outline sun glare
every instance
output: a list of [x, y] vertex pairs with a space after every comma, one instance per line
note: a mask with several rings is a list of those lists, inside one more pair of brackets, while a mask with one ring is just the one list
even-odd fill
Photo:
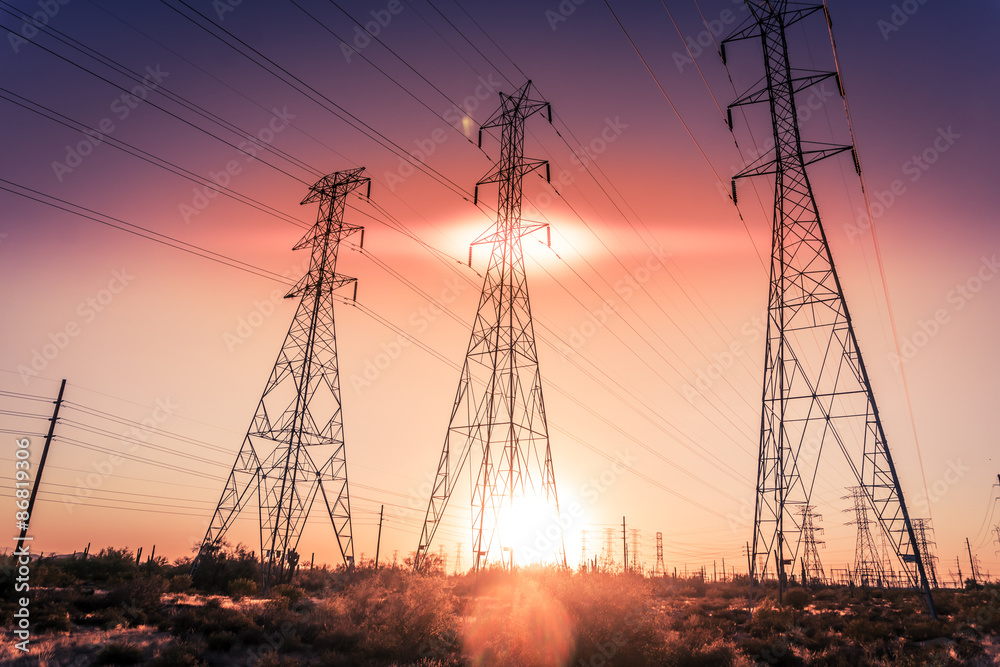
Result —
[[563, 544], [559, 516], [553, 504], [549, 503], [544, 496], [528, 494], [516, 498], [503, 504], [498, 519], [498, 532], [503, 548], [510, 551], [515, 566], [524, 566], [542, 564], [554, 564], [561, 561], [561, 551]]

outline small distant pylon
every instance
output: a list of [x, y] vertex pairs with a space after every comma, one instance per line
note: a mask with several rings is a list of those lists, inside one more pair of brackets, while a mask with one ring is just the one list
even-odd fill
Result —
[[588, 561], [587, 558], [587, 532], [584, 528], [581, 532], [581, 569], [585, 569]]
[[821, 585], [825, 583], [825, 574], [817, 548], [825, 542], [816, 540], [816, 532], [823, 532], [823, 528], [815, 526], [815, 522], [823, 517], [814, 511], [814, 507], [810, 505], [803, 505], [799, 511], [801, 522], [803, 554], [801, 560], [803, 584], [810, 585]]
[[455, 567], [454, 573], [457, 574], [461, 573], [461, 557], [464, 544], [458, 542], [456, 550]]
[[663, 551], [662, 532], [656, 532], [656, 563], [654, 569], [654, 576], [665, 576], [665, 567], [663, 557]]
[[925, 570], [933, 588], [938, 588], [939, 584], [936, 572], [937, 567], [936, 563], [938, 559], [933, 550], [936, 544], [932, 539], [928, 539], [928, 533], [933, 533], [933, 529], [930, 525], [930, 520], [922, 518], [917, 518], [913, 520], [913, 525], [916, 535], [921, 555], [924, 560]]
[[632, 528], [634, 529], [630, 529], [631, 547], [631, 570], [634, 572], [639, 573], [641, 560], [640, 551], [640, 530]]
[[194, 572], [205, 553], [217, 550], [233, 522], [255, 497], [259, 518], [262, 590], [291, 576], [299, 561], [296, 548], [317, 495], [321, 496], [336, 536], [341, 558], [347, 570], [355, 567], [337, 350], [333, 308], [335, 291], [352, 284], [356, 287], [356, 279], [336, 273], [340, 241], [364, 228], [343, 222], [347, 195], [365, 185], [370, 196], [370, 179], [362, 176], [363, 167], [329, 174], [312, 186], [302, 204], [319, 203], [318, 220], [293, 249], [311, 249], [309, 271], [284, 298], [301, 298], [298, 307], [192, 568]]
[[852, 487], [849, 494], [841, 499], [852, 500], [853, 506], [843, 512], [853, 512], [855, 519], [844, 525], [854, 525], [857, 529], [856, 551], [854, 561], [857, 584], [866, 587], [876, 586], [882, 588], [885, 584], [885, 577], [884, 568], [870, 531], [870, 523], [867, 512], [868, 506], [868, 501], [864, 491], [861, 487]]
[[603, 569], [608, 572], [612, 572], [615, 568], [614, 529], [609, 527], [610, 528], [605, 528], [605, 540], [604, 551], [602, 555]]

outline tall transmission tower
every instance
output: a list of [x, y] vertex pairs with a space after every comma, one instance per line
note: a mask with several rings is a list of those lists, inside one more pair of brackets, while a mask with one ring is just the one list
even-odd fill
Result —
[[665, 567], [663, 557], [663, 551], [662, 532], [656, 532], [656, 563], [654, 567], [654, 576], [665, 576]]
[[[935, 615], [929, 584], [856, 336], [806, 169], [810, 164], [854, 148], [802, 142], [794, 94], [823, 81], [839, 77], [838, 73], [792, 69], [789, 59], [787, 28], [824, 9], [824, 5], [804, 5], [786, 0], [744, 0], [750, 12], [747, 22], [721, 45], [724, 62], [726, 43], [750, 38], [761, 41], [765, 63], [764, 85], [738, 98], [728, 109], [732, 127], [732, 108], [766, 101], [770, 110], [774, 148], [733, 177], [733, 198], [736, 202], [736, 179], [773, 174], [775, 189], [769, 299], [753, 546], [753, 555], [764, 555], [764, 568], [773, 557], [780, 600], [800, 553], [802, 530], [795, 520], [795, 506], [808, 505], [824, 445], [841, 448], [881, 527], [914, 586], [922, 586], [931, 617]], [[812, 470], [800, 452], [816, 452]], [[847, 450], [855, 440], [863, 443], [860, 454]], [[751, 571], [751, 587], [757, 573]]]
[[817, 548], [825, 542], [816, 540], [816, 532], [823, 532], [823, 528], [815, 526], [815, 522], [823, 517], [816, 513], [812, 505], [802, 505], [799, 510], [800, 525], [802, 529], [803, 554], [800, 561], [803, 580], [803, 585], [825, 583], [825, 574]]
[[581, 567], [586, 568], [588, 560], [587, 559], [587, 532], [585, 528], [581, 532]]
[[[495, 183], [499, 184], [498, 222], [480, 236], [471, 245], [490, 244], [493, 248], [416, 554], [414, 567], [419, 569], [438, 528], [466, 460], [475, 455], [479, 463], [472, 495], [472, 550], [474, 571], [492, 560], [508, 567], [515, 565], [515, 551], [500, 527], [505, 518], [517, 516], [517, 503], [526, 501], [531, 509], [544, 498], [558, 519], [558, 502], [521, 241], [522, 236], [541, 229], [544, 224], [526, 224], [521, 220], [522, 178], [543, 165], [548, 175], [548, 162], [523, 157], [525, 119], [545, 109], [551, 123], [551, 108], [547, 102], [530, 99], [530, 80], [512, 95], [500, 94], [501, 106], [480, 129], [480, 146], [484, 129], [500, 128], [500, 161], [476, 186], [476, 203], [480, 185]], [[565, 544], [561, 543], [560, 562], [566, 567]], [[532, 464], [538, 464], [541, 455], [543, 462], [533, 479]], [[508, 526], [514, 532], [524, 527]]]
[[318, 220], [293, 249], [311, 249], [310, 269], [285, 297], [301, 299], [212, 519], [194, 566], [208, 552], [217, 551], [227, 530], [255, 496], [258, 504], [263, 590], [292, 574], [299, 559], [296, 549], [317, 494], [321, 496], [336, 536], [341, 558], [348, 569], [353, 568], [354, 556], [333, 306], [336, 290], [355, 283], [356, 279], [335, 273], [340, 241], [364, 228], [343, 222], [347, 194], [365, 185], [370, 196], [370, 179], [361, 176], [363, 167], [329, 174], [312, 186], [302, 204], [319, 203]]
[[933, 533], [933, 529], [929, 524], [929, 519], [917, 518], [913, 520], [914, 529], [916, 533], [921, 555], [924, 562], [924, 566], [933, 587], [938, 588], [939, 584], [936, 572], [936, 566], [937, 556], [934, 555], [932, 547], [937, 546], [934, 541], [928, 539], [928, 532]]
[[844, 525], [854, 525], [857, 529], [856, 549], [854, 561], [855, 569], [855, 577], [860, 586], [883, 586], [885, 579], [884, 567], [870, 530], [870, 521], [868, 515], [868, 503], [862, 487], [853, 487], [849, 495], [842, 498], [852, 500], [853, 506], [844, 511], [854, 513], [854, 519]]

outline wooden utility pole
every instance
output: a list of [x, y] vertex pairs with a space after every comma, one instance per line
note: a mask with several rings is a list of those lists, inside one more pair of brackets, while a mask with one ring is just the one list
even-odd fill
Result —
[[375, 568], [377, 571], [378, 566], [380, 546], [380, 542], [382, 525], [383, 520], [384, 504], [380, 506], [380, 513], [377, 543], [375, 562]]
[[967, 539], [966, 537], [967, 549], [970, 560], [971, 576], [974, 584], [978, 584], [978, 580], [975, 565], [971, 551], [971, 548], [968, 537]]
[[27, 531], [33, 514], [33, 510], [49, 448], [52, 440], [56, 423], [61, 405], [63, 401], [63, 396], [67, 380], [63, 379], [60, 386], [54, 409], [38, 466], [28, 504], [28, 519], [24, 522], [18, 541], [19, 545], [25, 540]]

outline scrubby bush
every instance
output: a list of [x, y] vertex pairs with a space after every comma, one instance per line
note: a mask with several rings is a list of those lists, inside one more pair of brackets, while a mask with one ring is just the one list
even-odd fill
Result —
[[139, 664], [143, 659], [143, 654], [141, 649], [133, 643], [115, 642], [107, 645], [97, 652], [95, 659], [96, 664], [103, 665], [130, 665]]
[[235, 601], [257, 593], [258, 587], [255, 580], [244, 578], [229, 581], [228, 590], [229, 596]]
[[192, 585], [203, 592], [227, 594], [230, 582], [240, 579], [255, 581], [260, 580], [260, 566], [255, 554], [241, 544], [232, 549], [226, 543], [205, 549], [192, 576]]
[[785, 595], [785, 604], [801, 611], [809, 602], [811, 597], [808, 591], [803, 588], [791, 588]]

